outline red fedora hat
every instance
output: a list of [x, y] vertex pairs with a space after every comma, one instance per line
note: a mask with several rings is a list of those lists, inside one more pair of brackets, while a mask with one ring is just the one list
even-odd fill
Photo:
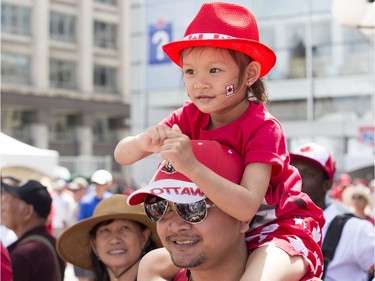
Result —
[[184, 49], [192, 47], [197, 47], [201, 46], [223, 48], [229, 49], [241, 52], [249, 56], [261, 64], [261, 77], [267, 74], [275, 64], [276, 60], [276, 55], [269, 47], [259, 42], [259, 35], [257, 23], [253, 14], [244, 6], [232, 3], [220, 2], [213, 2], [209, 3], [204, 3], [196, 16], [186, 30], [183, 40], [176, 41], [168, 43], [163, 46], [164, 51], [174, 63], [181, 67], [180, 52]]

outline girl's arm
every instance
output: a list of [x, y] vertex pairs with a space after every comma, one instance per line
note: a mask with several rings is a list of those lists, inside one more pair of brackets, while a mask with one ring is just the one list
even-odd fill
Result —
[[177, 267], [173, 263], [168, 252], [165, 248], [159, 248], [148, 253], [143, 257], [139, 265], [137, 279], [139, 281], [164, 281], [173, 280], [174, 276], [182, 269]]
[[145, 131], [135, 136], [130, 136], [126, 137], [119, 142], [116, 147], [114, 151], [114, 157], [117, 162], [122, 165], [127, 165], [132, 164], [140, 160], [153, 153], [159, 152], [162, 144], [167, 137], [167, 132], [171, 130], [171, 128], [164, 125], [157, 125], [149, 128]]
[[194, 156], [189, 138], [178, 131], [178, 127], [173, 126], [174, 131], [169, 134], [169, 138], [165, 141], [161, 151], [162, 158], [172, 162], [175, 169], [182, 173], [202, 189], [206, 196], [216, 205], [222, 210], [233, 217], [241, 221], [250, 221], [256, 213], [260, 206], [268, 188], [271, 175], [272, 164], [252, 163], [246, 166], [240, 186], [220, 176], [198, 161]]

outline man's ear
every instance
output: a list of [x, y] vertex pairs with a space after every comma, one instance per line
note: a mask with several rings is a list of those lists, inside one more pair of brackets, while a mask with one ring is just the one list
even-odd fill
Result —
[[258, 80], [260, 76], [261, 66], [259, 62], [255, 61], [251, 61], [246, 68], [246, 77], [245, 84], [246, 82], [247, 86], [251, 86], [253, 84]]
[[27, 202], [22, 202], [20, 206], [20, 207], [19, 211], [22, 212], [23, 216], [23, 219], [26, 221], [30, 219], [33, 215], [38, 216], [38, 215], [35, 211], [33, 206], [30, 204], [25, 203]]

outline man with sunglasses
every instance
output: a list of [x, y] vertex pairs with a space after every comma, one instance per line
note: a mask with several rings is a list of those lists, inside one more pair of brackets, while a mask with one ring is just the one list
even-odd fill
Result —
[[[156, 222], [158, 234], [164, 246], [169, 252], [173, 263], [181, 270], [173, 280], [191, 280], [198, 281], [217, 280], [238, 281], [244, 272], [248, 255], [245, 239], [245, 233], [249, 228], [248, 222], [241, 222], [228, 215], [209, 201], [199, 187], [182, 174], [176, 171], [170, 163], [162, 161], [154, 177], [148, 186], [132, 193], [128, 200], [128, 204], [133, 205], [144, 203], [145, 212], [150, 220]], [[191, 141], [195, 157], [203, 164], [221, 176], [235, 183], [240, 183], [243, 172], [243, 163], [241, 157], [236, 152], [229, 148], [221, 145], [215, 141]], [[147, 254], [141, 262], [138, 275], [139, 279], [146, 280], [151, 280], [148, 263]], [[164, 268], [168, 261], [159, 260], [160, 268]]]
[[[302, 178], [302, 191], [308, 194], [317, 206], [324, 210], [324, 215], [326, 223], [322, 231], [323, 235], [323, 255], [326, 243], [327, 242], [332, 249], [334, 240], [326, 241], [327, 237], [338, 230], [331, 227], [332, 222], [338, 217], [350, 212], [348, 208], [339, 202], [328, 197], [326, 192], [330, 191], [335, 171], [335, 164], [333, 159], [327, 149], [315, 143], [308, 143], [297, 147], [295, 151], [290, 154], [291, 160], [291, 164], [299, 170]], [[373, 272], [375, 245], [374, 228], [368, 221], [360, 219], [356, 217], [351, 217], [345, 223], [335, 251], [332, 259], [327, 265], [327, 259], [323, 279], [326, 281], [342, 281], [365, 280], [372, 280], [373, 276]], [[372, 273], [369, 271], [372, 266]]]

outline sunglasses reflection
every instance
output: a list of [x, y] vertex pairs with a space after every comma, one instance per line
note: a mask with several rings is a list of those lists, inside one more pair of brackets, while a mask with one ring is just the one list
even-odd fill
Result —
[[156, 222], [162, 219], [172, 205], [174, 210], [179, 216], [183, 220], [188, 223], [192, 224], [196, 224], [202, 222], [207, 217], [208, 209], [214, 206], [212, 204], [208, 204], [205, 199], [196, 202], [188, 203], [180, 203], [170, 202], [173, 204], [169, 204], [168, 200], [152, 195], [148, 195], [144, 203], [144, 208], [147, 216], [151, 221]]

